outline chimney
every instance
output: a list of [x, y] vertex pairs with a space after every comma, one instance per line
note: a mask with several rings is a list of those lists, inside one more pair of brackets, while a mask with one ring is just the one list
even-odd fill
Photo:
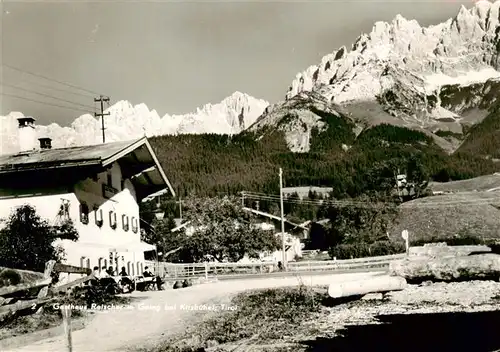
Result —
[[25, 117], [17, 119], [19, 124], [19, 142], [20, 152], [25, 152], [32, 151], [36, 149], [36, 134], [34, 122], [36, 120], [32, 117], [27, 116]]
[[52, 148], [51, 143], [51, 138], [46, 137], [44, 138], [40, 138], [38, 139], [40, 143], [40, 150], [48, 150]]

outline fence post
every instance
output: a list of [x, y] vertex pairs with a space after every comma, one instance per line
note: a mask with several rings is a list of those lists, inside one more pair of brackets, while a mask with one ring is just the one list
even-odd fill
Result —
[[205, 264], [205, 279], [208, 280], [208, 273], [209, 269], [208, 262], [203, 263]]
[[63, 324], [65, 335], [65, 339], [67, 350], [68, 352], [72, 352], [72, 346], [71, 325], [71, 310], [68, 306], [64, 306], [60, 308], [61, 310], [62, 315], [63, 319]]

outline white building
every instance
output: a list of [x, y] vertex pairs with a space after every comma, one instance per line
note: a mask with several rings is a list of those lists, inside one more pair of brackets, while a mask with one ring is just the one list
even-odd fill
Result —
[[48, 138], [40, 139], [40, 145], [36, 140], [33, 117], [19, 118], [20, 153], [0, 156], [0, 219], [6, 219], [16, 207], [29, 204], [35, 207], [37, 214], [56, 226], [66, 219], [72, 220], [79, 234], [79, 240], [75, 242], [64, 240], [60, 241], [66, 252], [66, 264], [89, 267], [100, 266], [126, 267], [128, 274], [142, 273], [144, 265], [144, 251], [155, 250], [153, 246], [140, 241], [139, 201], [166, 188], [175, 197], [174, 192], [146, 137], [138, 140], [68, 148], [52, 149]]

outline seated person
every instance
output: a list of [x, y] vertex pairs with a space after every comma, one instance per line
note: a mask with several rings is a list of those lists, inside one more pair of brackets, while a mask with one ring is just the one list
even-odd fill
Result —
[[109, 266], [107, 270], [108, 271], [106, 271], [109, 276], [114, 276], [114, 270], [112, 266]]
[[126, 271], [125, 267], [122, 267], [120, 273], [117, 275], [122, 276], [128, 276], [127, 272]]
[[95, 277], [98, 277], [99, 275], [99, 268], [96, 266], [94, 266], [93, 269], [93, 273]]
[[156, 282], [157, 288], [158, 290], [162, 290], [163, 288], [162, 289], [162, 284], [164, 283], [162, 279], [161, 280], [160, 276], [156, 276]]
[[146, 265], [145, 270], [143, 273], [143, 276], [146, 277], [154, 277], [154, 274], [152, 273], [151, 272]]
[[107, 268], [103, 266], [101, 269], [101, 271], [99, 277], [99, 278], [103, 279], [101, 278], [108, 278], [110, 276], [107, 271], [106, 269]]
[[99, 268], [96, 266], [95, 266], [92, 273], [94, 276], [94, 278], [90, 280], [90, 284], [93, 286], [96, 286], [100, 277]]
[[[145, 270], [143, 273], [143, 277], [146, 278], [154, 278], [155, 276], [149, 269], [146, 265]], [[154, 287], [152, 283], [147, 283], [146, 285], [146, 289], [152, 288]]]

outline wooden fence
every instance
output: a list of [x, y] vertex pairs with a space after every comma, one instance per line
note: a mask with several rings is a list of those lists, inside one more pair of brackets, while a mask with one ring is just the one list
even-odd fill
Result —
[[[278, 271], [278, 262], [238, 263], [218, 263], [214, 262], [194, 263], [178, 264], [163, 262], [154, 262], [150, 261], [145, 264], [154, 270], [156, 275], [166, 278], [176, 279], [180, 280], [192, 278], [204, 278], [206, 279], [222, 277], [227, 278], [239, 276], [246, 276], [268, 274]], [[402, 259], [407, 255], [404, 254], [375, 257], [360, 258], [345, 260], [313, 261], [288, 262], [288, 272], [303, 272], [334, 271], [377, 268], [388, 268], [390, 261]]]

